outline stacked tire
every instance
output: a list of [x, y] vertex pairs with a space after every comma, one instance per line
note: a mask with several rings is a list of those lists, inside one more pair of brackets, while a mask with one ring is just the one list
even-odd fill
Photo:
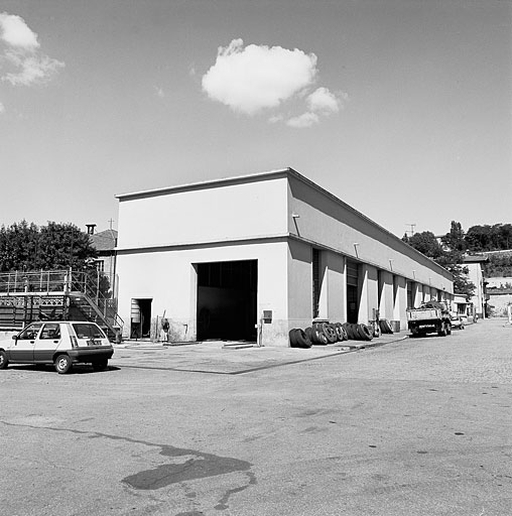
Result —
[[310, 336], [304, 330], [297, 328], [293, 328], [295, 329], [290, 330], [289, 335], [290, 347], [297, 348], [302, 348], [306, 349], [312, 347], [312, 342]]
[[312, 326], [305, 329], [295, 328], [289, 331], [289, 335], [290, 347], [297, 348], [309, 348], [314, 345], [325, 345], [348, 340], [356, 340], [369, 341], [373, 339], [374, 335], [371, 327], [364, 324], [316, 322]]
[[348, 323], [344, 323], [345, 329], [347, 333], [349, 339], [353, 340], [357, 340], [370, 341], [373, 339], [374, 335], [372, 330], [370, 326], [363, 324]]
[[380, 319], [379, 323], [380, 329], [382, 334], [392, 334], [394, 333], [392, 328], [391, 325], [387, 319]]

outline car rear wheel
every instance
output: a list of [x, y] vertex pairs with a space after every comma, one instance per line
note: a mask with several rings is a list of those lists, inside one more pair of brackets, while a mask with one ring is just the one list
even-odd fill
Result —
[[108, 360], [102, 360], [100, 361], [96, 361], [92, 363], [93, 370], [96, 371], [103, 371], [107, 369], [108, 364]]
[[54, 363], [55, 367], [55, 370], [60, 374], [65, 374], [69, 372], [72, 368], [72, 361], [71, 359], [68, 355], [62, 354], [58, 356], [57, 356]]
[[6, 354], [4, 351], [0, 351], [0, 369], [3, 369], [7, 368], [9, 362]]

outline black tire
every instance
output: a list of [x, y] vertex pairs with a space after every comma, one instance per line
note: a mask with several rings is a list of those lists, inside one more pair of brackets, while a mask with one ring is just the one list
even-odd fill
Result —
[[344, 327], [340, 322], [334, 324], [335, 329], [338, 339], [338, 341], [342, 341], [347, 340], [348, 336], [347, 337], [346, 331]]
[[359, 336], [361, 340], [370, 341], [371, 341], [373, 337], [372, 333], [370, 329], [367, 325], [363, 324], [358, 324], [356, 328]]
[[323, 323], [322, 326], [322, 331], [323, 333], [326, 337], [329, 343], [335, 343], [338, 339], [338, 337], [334, 326], [328, 323]]
[[323, 332], [320, 324], [315, 323], [313, 326], [312, 331], [312, 343], [318, 345], [326, 345], [328, 342], [327, 338]]
[[64, 354], [59, 354], [55, 359], [54, 363], [56, 372], [60, 374], [65, 374], [70, 372], [72, 368], [73, 364], [71, 359], [68, 355]]
[[9, 362], [6, 354], [4, 350], [0, 351], [0, 369], [6, 369], [8, 366]]
[[103, 371], [107, 369], [108, 365], [108, 359], [103, 359], [105, 360], [96, 361], [92, 363], [92, 367], [94, 371]]
[[349, 323], [347, 330], [350, 338], [353, 340], [359, 340], [359, 335], [357, 331], [357, 324], [353, 323]]
[[298, 345], [298, 347], [305, 349], [309, 348], [313, 345], [310, 339], [307, 335], [302, 329], [298, 329], [295, 333], [295, 338]]
[[380, 322], [380, 327], [383, 334], [392, 334], [393, 332], [392, 328], [387, 319], [381, 319]]
[[347, 339], [353, 340], [354, 338], [354, 336], [351, 323], [344, 323], [344, 328], [347, 335]]
[[313, 331], [312, 327], [306, 327], [304, 331], [305, 334], [307, 339], [311, 342], [312, 345], [313, 341]]
[[289, 337], [290, 347], [296, 347], [296, 339], [295, 335], [297, 330], [297, 328], [294, 328], [289, 331]]

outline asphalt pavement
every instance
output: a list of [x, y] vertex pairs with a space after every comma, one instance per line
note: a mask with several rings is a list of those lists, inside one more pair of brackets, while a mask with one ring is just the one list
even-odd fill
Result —
[[78, 367], [72, 375], [57, 375], [52, 368], [13, 366], [0, 372], [0, 443], [2, 451], [2, 474], [0, 478], [0, 514], [12, 516], [130, 515], [215, 516], [287, 515], [328, 516], [407, 515], [502, 516], [512, 514], [512, 328], [503, 319], [483, 321], [445, 337], [405, 338], [405, 332], [362, 349], [325, 348], [308, 350], [269, 348], [225, 349], [222, 342], [173, 347], [131, 342], [117, 348], [108, 371], [94, 373], [90, 367]]

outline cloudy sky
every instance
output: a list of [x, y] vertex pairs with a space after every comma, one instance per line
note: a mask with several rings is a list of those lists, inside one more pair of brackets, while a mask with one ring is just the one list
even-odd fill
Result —
[[276, 169], [291, 166], [400, 237], [414, 223], [416, 231], [448, 232], [451, 220], [458, 220], [466, 230], [474, 224], [512, 223], [512, 2], [497, 0], [91, 0], [84, 2], [65, 0], [3, 0], [0, 11], [0, 226], [24, 219], [42, 224], [50, 220], [108, 228], [110, 218], [117, 224], [117, 203], [115, 194]]

